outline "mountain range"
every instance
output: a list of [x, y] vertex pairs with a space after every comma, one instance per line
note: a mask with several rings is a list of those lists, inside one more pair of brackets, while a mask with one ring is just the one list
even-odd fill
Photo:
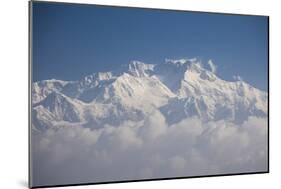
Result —
[[267, 92], [258, 89], [243, 81], [227, 81], [222, 79], [217, 76], [214, 70], [206, 68], [195, 58], [193, 59], [182, 59], [176, 60], [166, 59], [164, 63], [158, 64], [148, 64], [138, 61], [133, 61], [113, 71], [93, 73], [76, 81], [65, 81], [53, 79], [33, 82], [32, 87], [32, 128], [34, 132], [41, 132], [47, 129], [52, 128], [62, 127], [70, 125], [78, 125], [92, 129], [97, 129], [109, 125], [117, 126], [126, 121], [132, 121], [137, 122], [142, 121], [149, 115], [156, 111], [160, 112], [165, 118], [166, 122], [170, 125], [177, 123], [184, 119], [194, 116], [200, 118], [203, 122], [225, 120], [238, 124], [242, 123], [251, 116], [260, 117], [267, 117], [268, 113], [268, 96]]

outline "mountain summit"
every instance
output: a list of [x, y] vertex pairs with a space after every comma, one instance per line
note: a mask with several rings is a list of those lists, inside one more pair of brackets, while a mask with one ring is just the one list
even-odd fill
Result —
[[176, 60], [166, 59], [164, 63], [160, 64], [148, 64], [138, 61], [132, 61], [127, 65], [115, 71], [94, 73], [85, 77], [78, 81], [45, 80], [32, 83], [32, 104], [33, 114], [32, 121], [34, 129], [39, 131], [43, 129], [71, 125], [80, 125], [91, 128], [98, 128], [102, 127], [106, 124], [116, 125], [117, 126], [124, 121], [142, 121], [149, 115], [156, 111], [162, 114], [168, 124], [173, 124], [190, 117], [197, 117], [203, 121], [211, 121], [226, 120], [235, 123], [241, 123], [246, 120], [251, 116], [262, 117], [266, 117], [268, 113], [267, 106], [267, 93], [256, 88], [242, 81], [226, 81], [218, 77], [213, 70], [209, 70], [203, 67], [200, 61], [196, 59], [182, 59]]

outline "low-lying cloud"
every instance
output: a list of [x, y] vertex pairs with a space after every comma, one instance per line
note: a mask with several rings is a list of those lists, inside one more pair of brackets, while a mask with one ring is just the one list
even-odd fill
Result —
[[149, 117], [145, 120], [138, 122], [127, 121], [117, 126], [107, 125], [102, 128], [93, 130], [79, 126], [67, 126], [57, 129], [52, 129], [40, 134], [33, 134], [32, 138], [33, 150], [33, 165], [34, 185], [66, 184], [77, 183], [140, 179], [191, 176], [214, 174], [222, 174], [233, 173], [267, 171], [267, 119], [263, 118], [251, 117], [246, 121], [240, 125], [236, 125], [230, 122], [222, 121], [204, 123], [196, 117], [186, 119], [174, 125], [168, 125], [160, 112], [156, 111]]

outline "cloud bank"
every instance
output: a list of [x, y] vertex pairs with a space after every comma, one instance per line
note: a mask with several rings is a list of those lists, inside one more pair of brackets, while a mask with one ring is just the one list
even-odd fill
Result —
[[67, 126], [56, 129], [52, 129], [40, 134], [34, 132], [32, 136], [33, 152], [33, 169], [35, 185], [54, 184], [60, 183], [64, 184], [121, 180], [174, 177], [190, 176], [233, 173], [267, 171], [267, 119], [255, 117], [251, 117], [243, 123], [238, 125], [225, 121], [210, 122], [204, 123], [196, 117], [189, 118], [172, 125], [168, 125], [160, 112], [156, 111], [143, 121], [137, 122], [126, 121], [117, 126], [107, 125], [102, 128], [93, 130], [79, 126]]

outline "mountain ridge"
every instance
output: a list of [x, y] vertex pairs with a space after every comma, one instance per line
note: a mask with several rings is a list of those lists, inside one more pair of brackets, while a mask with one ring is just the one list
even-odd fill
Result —
[[242, 81], [233, 82], [224, 80], [220, 78], [211, 70], [204, 68], [201, 62], [195, 59], [181, 59], [177, 60], [167, 59], [161, 64], [148, 64], [138, 61], [132, 61], [126, 66], [117, 71], [94, 73], [84, 77], [80, 80], [76, 81], [46, 80], [32, 83], [32, 107], [35, 115], [33, 121], [38, 128], [47, 127], [52, 127], [59, 121], [64, 121], [66, 124], [78, 122], [91, 128], [96, 128], [101, 127], [106, 124], [119, 124], [123, 121], [130, 120], [139, 121], [143, 119], [154, 111], [158, 111], [163, 114], [168, 124], [173, 124], [190, 117], [195, 116], [199, 117], [203, 121], [214, 121], [226, 119], [235, 123], [242, 123], [250, 116], [267, 117], [267, 93], [258, 89]]

